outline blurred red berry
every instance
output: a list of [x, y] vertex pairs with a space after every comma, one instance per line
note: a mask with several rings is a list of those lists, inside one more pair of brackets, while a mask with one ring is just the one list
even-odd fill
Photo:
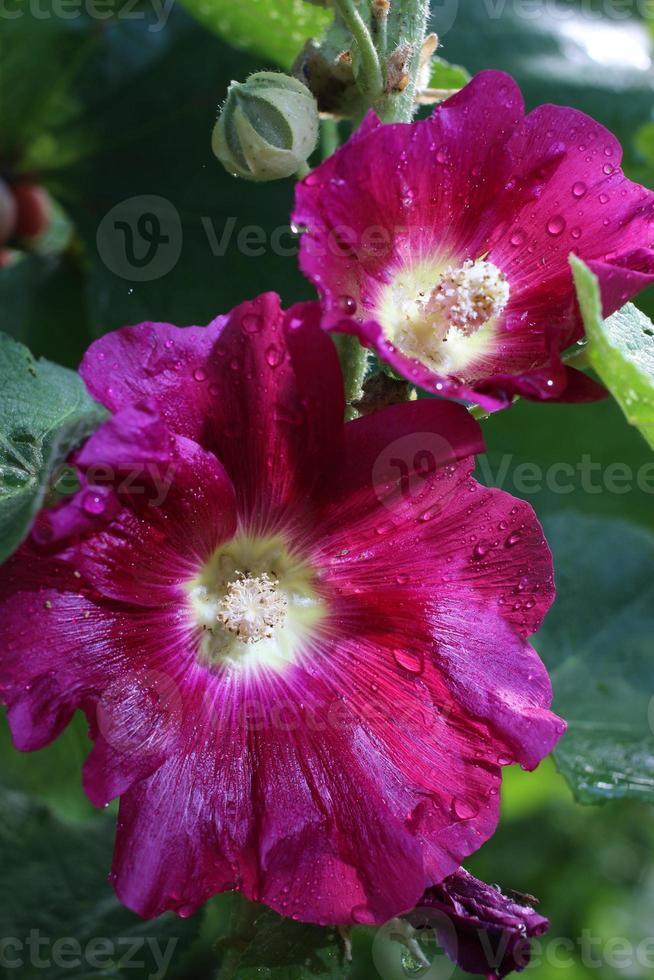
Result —
[[14, 197], [9, 187], [5, 181], [0, 178], [0, 246], [11, 238], [15, 230], [17, 218], [17, 205]]
[[18, 211], [15, 234], [19, 238], [33, 238], [42, 234], [48, 226], [50, 218], [50, 202], [46, 191], [40, 186], [27, 183], [20, 183], [13, 186], [13, 191]]

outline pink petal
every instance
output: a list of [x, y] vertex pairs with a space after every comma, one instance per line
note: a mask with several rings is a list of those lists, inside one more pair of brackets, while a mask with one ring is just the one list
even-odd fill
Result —
[[319, 329], [319, 305], [308, 303], [283, 312], [277, 295], [270, 293], [246, 303], [203, 328], [148, 323], [122, 329], [94, 343], [85, 357], [80, 370], [91, 392], [114, 412], [148, 401], [173, 431], [193, 439], [220, 458], [237, 488], [240, 511], [245, 521], [262, 526], [274, 524], [293, 500], [304, 498], [311, 487], [323, 485], [342, 449], [342, 381], [334, 344]]
[[[322, 294], [325, 310], [323, 326], [356, 335], [408, 380], [436, 394], [475, 401], [492, 411], [510, 404], [514, 395], [552, 401], [588, 400], [605, 396], [602, 389], [565, 370], [560, 354], [584, 334], [568, 261], [571, 251], [590, 263], [599, 275], [606, 314], [612, 312], [654, 280], [654, 193], [626, 179], [620, 168], [622, 152], [616, 140], [605, 128], [577, 110], [544, 105], [524, 118], [521, 97], [513, 81], [499, 73], [483, 72], [453, 98], [438, 106], [431, 118], [412, 125], [370, 126], [298, 186], [294, 221], [308, 228], [301, 245], [301, 266]], [[467, 367], [463, 377], [441, 375], [389, 345], [376, 318], [381, 288], [392, 281], [398, 270], [427, 257], [463, 260], [483, 256], [507, 274], [512, 293], [492, 348]]]
[[[368, 296], [380, 280], [387, 281], [390, 266], [411, 253], [427, 254], [435, 248], [456, 249], [473, 239], [481, 246], [495, 223], [486, 216], [510, 174], [504, 145], [523, 112], [523, 99], [515, 82], [502, 72], [482, 72], [462, 91], [437, 108], [431, 118], [409, 126], [399, 124], [367, 129], [367, 134], [350, 142], [324, 165], [311, 173], [297, 188], [294, 221], [308, 229], [301, 242], [300, 264], [304, 272], [319, 287], [325, 307], [324, 326], [344, 328], [343, 296], [354, 298], [363, 313]], [[462, 136], [472, 130], [477, 135], [473, 141]]]

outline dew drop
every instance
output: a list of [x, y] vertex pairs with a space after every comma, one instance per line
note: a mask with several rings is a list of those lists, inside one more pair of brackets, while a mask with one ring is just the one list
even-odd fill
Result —
[[106, 504], [102, 496], [93, 491], [89, 491], [84, 494], [82, 501], [82, 507], [85, 512], [91, 515], [97, 516], [104, 512]]
[[272, 344], [266, 349], [265, 356], [266, 363], [273, 368], [278, 367], [283, 358], [283, 354], [276, 345]]
[[605, 193], [601, 193], [599, 196], [599, 200], [601, 204], [607, 204], [609, 201], [609, 196]]
[[547, 227], [547, 233], [554, 237], [559, 237], [564, 231], [566, 227], [566, 222], [562, 215], [556, 215], [549, 220], [546, 227]]
[[520, 247], [526, 242], [527, 236], [526, 232], [522, 229], [517, 229], [512, 235], [510, 239], [510, 244], [514, 247]]
[[473, 804], [468, 801], [460, 799], [455, 799], [452, 805], [452, 809], [455, 817], [461, 820], [466, 820], [471, 819], [476, 816], [479, 811]]
[[609, 163], [606, 163], [603, 167], [603, 172], [608, 176], [609, 176], [613, 174], [615, 169], [613, 165]]
[[571, 231], [571, 237], [576, 240], [580, 239], [582, 235], [582, 230], [578, 227], [574, 227]]
[[424, 656], [420, 653], [396, 647], [393, 651], [393, 657], [398, 665], [409, 673], [416, 676], [421, 674], [424, 670]]
[[508, 536], [505, 542], [506, 547], [510, 548], [516, 546], [521, 540], [521, 534], [516, 531]]
[[574, 197], [578, 199], [584, 196], [587, 192], [587, 185], [582, 181], [578, 181], [573, 185], [572, 189], [572, 193]]
[[249, 334], [255, 334], [260, 332], [263, 328], [263, 318], [257, 314], [245, 314], [241, 320], [241, 326], [244, 333]]
[[207, 380], [207, 375], [203, 368], [196, 368], [193, 372], [194, 379], [198, 382], [203, 382]]
[[338, 302], [341, 310], [348, 315], [353, 315], [357, 310], [357, 302], [351, 295], [340, 295]]

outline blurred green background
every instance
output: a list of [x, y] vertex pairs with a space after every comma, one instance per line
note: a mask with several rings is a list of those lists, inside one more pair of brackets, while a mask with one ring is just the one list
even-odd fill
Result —
[[[112, 17], [62, 17], [43, 0], [38, 7], [16, 0], [12, 19], [0, 14], [0, 160], [3, 167], [44, 184], [61, 210], [56, 234], [0, 272], [0, 327], [41, 355], [76, 368], [87, 344], [105, 331], [148, 318], [199, 324], [262, 291], [275, 288], [288, 303], [313, 295], [291, 255], [247, 255], [237, 246], [238, 233], [249, 226], [263, 227], [266, 238], [289, 223], [293, 182], [255, 186], [228, 178], [210, 153], [211, 128], [230, 79], [292, 59], [308, 30], [302, 19], [291, 30], [279, 11], [319, 22], [323, 13], [296, 0], [189, 0], [188, 10], [175, 3], [162, 27], [162, 7], [114, 3]], [[480, 475], [531, 501], [551, 534], [565, 596], [537, 645], [553, 671], [557, 707], [572, 723], [557, 762], [590, 806], [575, 802], [568, 784], [550, 761], [534, 774], [507, 772], [500, 831], [467, 866], [482, 879], [538, 896], [553, 929], [529, 975], [536, 980], [654, 978], [654, 952], [649, 944], [650, 966], [639, 964], [615, 940], [638, 946], [654, 930], [654, 755], [649, 702], [654, 693], [652, 584], [654, 472], [646, 444], [612, 401], [591, 407], [535, 406], [523, 403], [485, 423], [489, 452]], [[14, 752], [2, 721], [0, 791], [0, 936], [24, 936], [34, 927], [51, 936], [174, 936], [180, 939], [168, 977], [211, 977], [219, 958], [211, 946], [223, 927], [221, 903], [187, 923], [170, 917], [145, 927], [118, 906], [107, 882], [114, 815], [94, 813], [79, 788], [79, 772], [88, 744], [80, 722], [54, 747], [28, 758]], [[443, 0], [434, 3], [433, 28], [442, 35], [442, 56], [473, 71], [498, 66], [517, 76], [530, 106], [546, 101], [575, 105], [604, 122], [622, 139], [629, 174], [654, 188], [654, 51], [646, 3]], [[111, 208], [139, 195], [157, 195], [172, 203], [180, 216], [184, 242], [174, 268], [150, 282], [134, 282], [110, 271], [98, 229]], [[354, 966], [343, 967], [331, 951], [295, 966], [254, 961], [240, 976], [284, 979], [326, 975], [369, 980], [378, 974], [370, 959], [371, 934], [356, 929]], [[0, 966], [2, 977], [146, 977], [153, 968], [43, 969], [25, 966], [21, 972]], [[551, 467], [564, 462], [575, 469], [564, 493], [558, 491]], [[592, 939], [590, 963], [580, 948], [586, 930]], [[616, 485], [614, 464], [623, 464], [628, 477]], [[216, 254], [223, 232], [232, 228], [224, 254]], [[654, 313], [654, 298], [643, 297], [642, 308]]]

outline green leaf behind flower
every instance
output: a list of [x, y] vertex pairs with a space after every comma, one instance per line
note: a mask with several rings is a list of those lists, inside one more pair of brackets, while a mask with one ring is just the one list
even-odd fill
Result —
[[[20, 793], [0, 793], [0, 937], [12, 940], [3, 948], [2, 975], [24, 980], [109, 977], [113, 980], [144, 980], [155, 976], [172, 978], [177, 975], [175, 967], [195, 937], [198, 927], [197, 920], [184, 921], [171, 914], [146, 923], [120, 905], [106, 878], [111, 864], [114, 818], [106, 818], [78, 826], [61, 823], [48, 809]], [[157, 972], [161, 955], [169, 957], [166, 972]]]
[[44, 360], [35, 360], [27, 348], [5, 335], [0, 335], [0, 560], [6, 559], [28, 534], [35, 515], [44, 502], [56, 469], [73, 449], [99, 425], [106, 415], [106, 411], [92, 400], [78, 374]]
[[568, 730], [555, 751], [555, 759], [579, 801], [589, 804], [622, 797], [654, 802], [654, 659], [651, 652], [654, 633], [654, 581], [651, 574], [654, 557], [654, 534], [625, 521], [597, 519], [570, 512], [547, 520], [544, 527], [555, 557], [558, 597], [535, 643], [551, 673], [554, 690], [554, 708], [568, 723]]
[[432, 61], [429, 87], [435, 89], [448, 90], [446, 89], [455, 90], [464, 87], [470, 79], [470, 74], [467, 69], [460, 65], [452, 64], [440, 57], [434, 57]]
[[244, 49], [288, 69], [299, 53], [307, 39], [321, 35], [331, 19], [331, 12], [302, 0], [237, 0], [183, 0], [183, 6], [206, 27], [228, 40], [230, 44]]
[[631, 303], [605, 320], [602, 316], [601, 297], [598, 279], [580, 259], [572, 255], [571, 261], [580, 307], [589, 341], [588, 352], [590, 363], [619, 403], [630, 423], [639, 429], [654, 450], [654, 326], [647, 316]]

